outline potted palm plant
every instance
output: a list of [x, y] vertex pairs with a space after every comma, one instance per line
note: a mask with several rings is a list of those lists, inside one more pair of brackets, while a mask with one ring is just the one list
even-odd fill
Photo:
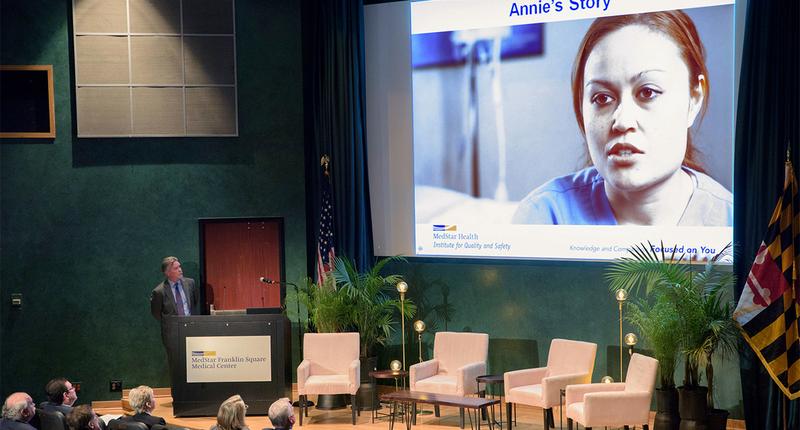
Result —
[[714, 383], [713, 356], [718, 355], [724, 358], [734, 354], [737, 350], [739, 334], [732, 316], [734, 306], [731, 300], [727, 298], [727, 292], [731, 291], [735, 281], [735, 275], [730, 271], [719, 270], [717, 262], [731, 254], [729, 245], [707, 263], [703, 271], [693, 276], [691, 284], [693, 288], [693, 294], [692, 301], [697, 303], [699, 310], [701, 333], [698, 337], [698, 341], [686, 349], [687, 362], [695, 363], [696, 368], [704, 367], [707, 385], [707, 392], [706, 401], [708, 422], [706, 427], [710, 430], [725, 429], [727, 420], [728, 412], [722, 409], [716, 409], [714, 403]]
[[[702, 271], [696, 272], [684, 260], [684, 255], [676, 256], [675, 252], [668, 256], [655, 251], [651, 243], [637, 245], [631, 248], [632, 257], [623, 258], [612, 264], [607, 274], [612, 291], [622, 288], [635, 292], [644, 285], [646, 296], [655, 303], [639, 302], [629, 306], [629, 320], [641, 330], [643, 337], [649, 338], [658, 358], [665, 351], [658, 351], [660, 346], [652, 342], [659, 338], [658, 325], [649, 319], [660, 313], [665, 327], [670, 327], [671, 343], [676, 341], [684, 360], [684, 377], [683, 386], [679, 388], [680, 429], [703, 428], [709, 417], [712, 424], [724, 427], [728, 411], [713, 409], [713, 371], [712, 358], [716, 353], [729, 354], [736, 350], [738, 333], [732, 319], [732, 304], [724, 299], [725, 292], [732, 289], [735, 279], [730, 270], [721, 270], [719, 263], [730, 255], [730, 244], [706, 263]], [[701, 371], [704, 367], [708, 384], [707, 388], [700, 385]], [[664, 373], [669, 372], [662, 364], [662, 387], [669, 382], [664, 379]], [[676, 368], [672, 359], [672, 371]]]
[[334, 333], [346, 331], [351, 325], [350, 315], [352, 304], [345, 295], [337, 289], [333, 278], [329, 277], [319, 285], [308, 278], [299, 295], [299, 299], [308, 310], [308, 319], [306, 323], [306, 332], [311, 328], [307, 326], [313, 324], [314, 331], [321, 333]]
[[377, 369], [376, 347], [385, 346], [398, 323], [396, 315], [406, 319], [413, 318], [416, 308], [410, 300], [406, 300], [402, 307], [394, 286], [403, 279], [397, 274], [382, 275], [381, 273], [387, 264], [393, 261], [406, 261], [401, 257], [388, 257], [380, 259], [371, 267], [361, 273], [353, 261], [346, 257], [335, 257], [331, 277], [335, 280], [336, 288], [349, 301], [347, 320], [360, 335], [361, 373], [361, 387], [359, 391], [359, 404], [365, 409], [378, 402], [372, 402], [372, 396], [376, 395], [375, 388], [369, 377], [369, 371]]
[[659, 386], [656, 390], [656, 397], [657, 411], [654, 423], [654, 430], [677, 430], [681, 421], [678, 412], [678, 393], [676, 388], [674, 375], [678, 357], [681, 348], [678, 328], [680, 324], [680, 316], [673, 305], [663, 294], [654, 293], [652, 298], [629, 302], [627, 308], [627, 319], [637, 330], [641, 336], [645, 346], [652, 351], [654, 356], [659, 362]]
[[708, 410], [706, 399], [708, 392], [708, 388], [700, 385], [701, 367], [698, 355], [691, 353], [702, 345], [705, 334], [705, 319], [701, 300], [698, 292], [699, 286], [693, 283], [691, 276], [682, 283], [675, 284], [666, 289], [667, 296], [681, 317], [678, 332], [681, 338], [681, 350], [684, 360], [684, 377], [683, 384], [679, 389], [679, 411], [681, 419], [680, 430], [704, 429]]
[[[337, 257], [334, 261], [334, 267], [331, 273], [337, 288], [351, 301], [349, 320], [360, 334], [361, 344], [361, 356], [366, 357], [374, 357], [376, 347], [385, 345], [394, 330], [397, 323], [394, 313], [402, 311], [400, 301], [396, 298], [395, 285], [403, 279], [400, 275], [392, 274], [384, 276], [380, 273], [388, 263], [394, 261], [404, 261], [403, 257], [388, 257], [378, 260], [375, 265], [364, 272], [359, 272], [353, 261], [346, 257]], [[413, 318], [415, 311], [414, 304], [407, 299], [402, 308], [406, 319]]]

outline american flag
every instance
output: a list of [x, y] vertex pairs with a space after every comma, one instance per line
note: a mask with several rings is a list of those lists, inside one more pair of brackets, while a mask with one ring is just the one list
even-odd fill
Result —
[[322, 160], [324, 172], [321, 183], [321, 197], [319, 229], [317, 243], [317, 283], [320, 284], [325, 280], [327, 273], [331, 271], [333, 262], [335, 256], [333, 226], [333, 209], [332, 190], [328, 168], [329, 159], [326, 155]]

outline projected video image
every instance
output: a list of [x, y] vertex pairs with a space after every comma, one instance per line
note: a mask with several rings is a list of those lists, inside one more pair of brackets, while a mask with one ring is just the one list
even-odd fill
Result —
[[[535, 23], [542, 16], [522, 16], [510, 12], [507, 26], [478, 28], [454, 18], [452, 28], [427, 29], [412, 35], [415, 212], [417, 254], [532, 258], [609, 259], [625, 255], [628, 246], [643, 242], [662, 243], [695, 261], [710, 258], [732, 239], [733, 201], [732, 186], [733, 4], [672, 10], [639, 10], [635, 1], [628, 6], [595, 11], [592, 18], [568, 20], [568, 15]], [[442, 9], [421, 7], [415, 12], [412, 4], [412, 18], [432, 22], [431, 14]]]

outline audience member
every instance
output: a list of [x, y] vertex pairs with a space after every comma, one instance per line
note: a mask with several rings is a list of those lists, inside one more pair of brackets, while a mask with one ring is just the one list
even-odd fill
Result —
[[17, 392], [10, 395], [5, 401], [2, 408], [2, 417], [0, 420], [0, 429], [5, 430], [36, 430], [36, 428], [29, 423], [35, 414], [36, 408], [32, 399], [27, 393], [21, 392]]
[[287, 398], [282, 398], [271, 404], [268, 411], [268, 415], [274, 429], [277, 430], [291, 430], [295, 422], [294, 410], [290, 400]]
[[156, 405], [154, 393], [151, 387], [142, 385], [131, 390], [129, 394], [129, 402], [131, 406], [135, 411], [135, 415], [126, 418], [126, 419], [140, 422], [146, 424], [149, 428], [157, 424], [166, 425], [164, 418], [151, 415]]
[[63, 377], [53, 379], [47, 383], [45, 390], [47, 394], [48, 400], [39, 406], [44, 410], [50, 412], [58, 411], [67, 416], [71, 411], [73, 406], [77, 399], [76, 390], [72, 383]]
[[220, 406], [217, 417], [217, 425], [210, 428], [213, 430], [249, 430], [245, 422], [245, 418], [247, 406], [244, 402], [240, 395], [234, 395], [223, 402]]
[[101, 426], [100, 421], [95, 413], [89, 405], [81, 405], [73, 408], [67, 416], [67, 423], [69, 427], [69, 430], [100, 430]]

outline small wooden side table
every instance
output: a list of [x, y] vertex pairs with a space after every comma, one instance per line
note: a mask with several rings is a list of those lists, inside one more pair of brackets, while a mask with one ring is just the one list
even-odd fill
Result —
[[[504, 385], [504, 375], [500, 374], [498, 375], [483, 375], [476, 378], [479, 397], [485, 398], [489, 385]], [[500, 401], [500, 406], [499, 421], [495, 423], [499, 425], [502, 430], [503, 418], [503, 391], [500, 391], [499, 397]], [[482, 415], [487, 417], [486, 411], [482, 410]], [[481, 384], [484, 384], [484, 390], [479, 389]], [[494, 412], [492, 410], [492, 416], [494, 416]], [[492, 397], [494, 397], [493, 393]]]
[[[394, 379], [396, 392], [400, 389], [400, 382], [402, 379], [402, 386], [405, 390], [405, 381], [409, 371], [401, 370], [397, 371], [389, 370], [375, 370], [369, 372], [369, 376], [374, 379]], [[375, 419], [384, 418], [394, 418], [393, 413], [385, 414], [379, 414], [378, 407], [375, 402], [376, 402], [377, 395], [372, 397], [372, 413], [371, 422], [374, 423]], [[377, 383], [375, 386], [377, 391]]]

